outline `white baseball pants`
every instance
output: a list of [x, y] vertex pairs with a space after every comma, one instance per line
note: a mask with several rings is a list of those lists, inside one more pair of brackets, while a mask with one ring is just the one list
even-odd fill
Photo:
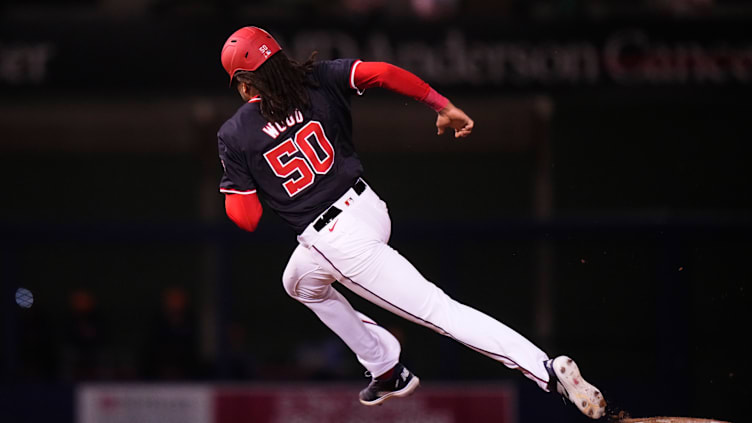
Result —
[[545, 390], [549, 377], [543, 363], [548, 357], [546, 353], [515, 331], [485, 314], [454, 300], [420, 274], [413, 265], [387, 244], [391, 230], [391, 223], [386, 205], [369, 187], [358, 196], [352, 188], [333, 205], [343, 211], [318, 232], [311, 223], [298, 238], [300, 244], [293, 253], [284, 272], [283, 283], [287, 293], [310, 308], [331, 330], [335, 332], [356, 355], [360, 363], [375, 377], [387, 372], [399, 361], [400, 345], [396, 338], [369, 318], [354, 310], [348, 301], [330, 285], [336, 280], [360, 296], [381, 307], [414, 322], [430, 328], [502, 363], [509, 368], [518, 369]]

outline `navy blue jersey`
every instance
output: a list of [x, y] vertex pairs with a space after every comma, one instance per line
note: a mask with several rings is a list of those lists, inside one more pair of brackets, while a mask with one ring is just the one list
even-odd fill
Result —
[[353, 147], [350, 99], [356, 91], [351, 82], [353, 67], [357, 61], [352, 59], [317, 62], [310, 76], [320, 85], [315, 88], [309, 87], [311, 106], [306, 110], [297, 110], [281, 124], [270, 123], [261, 116], [259, 108], [260, 99], [256, 98], [243, 105], [218, 131], [219, 155], [224, 168], [224, 174], [220, 183], [220, 191], [229, 194], [246, 194], [257, 193], [266, 206], [274, 211], [299, 234], [302, 230], [351, 187], [364, 170]]

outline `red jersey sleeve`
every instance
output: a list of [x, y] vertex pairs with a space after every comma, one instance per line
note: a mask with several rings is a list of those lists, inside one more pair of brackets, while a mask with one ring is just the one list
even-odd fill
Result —
[[225, 206], [228, 217], [239, 227], [247, 231], [254, 232], [263, 213], [263, 209], [256, 193], [246, 195], [236, 194], [225, 194]]
[[360, 92], [366, 89], [374, 87], [382, 87], [424, 103], [436, 111], [443, 109], [450, 102], [421, 79], [409, 71], [385, 62], [358, 62], [354, 63], [351, 78], [352, 87]]

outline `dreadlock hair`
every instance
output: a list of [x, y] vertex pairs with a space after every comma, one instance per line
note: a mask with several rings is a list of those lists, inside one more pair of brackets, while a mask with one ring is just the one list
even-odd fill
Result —
[[268, 59], [255, 71], [238, 71], [233, 78], [234, 86], [241, 82], [251, 85], [259, 91], [261, 99], [260, 110], [262, 116], [270, 122], [283, 123], [286, 117], [293, 113], [296, 109], [303, 110], [310, 106], [310, 98], [306, 87], [318, 87], [317, 83], [307, 76], [313, 69], [316, 51], [312, 53], [308, 60], [301, 64], [287, 56], [284, 51], [279, 51]]

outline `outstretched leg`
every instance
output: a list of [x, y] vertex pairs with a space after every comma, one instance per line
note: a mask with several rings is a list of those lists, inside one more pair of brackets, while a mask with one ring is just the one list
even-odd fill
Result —
[[[329, 229], [318, 231], [307, 229], [298, 238], [302, 245], [312, 252], [313, 259], [326, 274], [332, 275], [349, 289], [372, 302], [405, 318], [430, 328], [496, 360], [510, 368], [518, 369], [545, 391], [556, 390], [572, 401], [578, 400], [577, 406], [588, 416], [596, 418], [602, 415], [605, 405], [598, 390], [583, 381], [573, 361], [559, 358], [550, 361], [546, 353], [520, 334], [488, 315], [454, 300], [420, 274], [411, 263], [388, 245], [390, 222], [385, 204], [371, 190], [367, 190], [353, 203], [348, 201], [348, 209], [329, 225]], [[563, 363], [558, 374], [548, 371]]]
[[[547, 390], [549, 376], [543, 363], [549, 358], [543, 351], [517, 332], [482, 312], [458, 302], [450, 297], [435, 285], [427, 280], [402, 256], [386, 244], [382, 244], [375, 260], [361, 272], [354, 274], [341, 273], [340, 283], [364, 298], [407, 319], [430, 328], [502, 363], [509, 368], [518, 369], [542, 388]], [[317, 245], [316, 249], [323, 260], [327, 260], [325, 248]], [[329, 264], [336, 268], [334, 263]]]
[[367, 190], [337, 219], [336, 228], [319, 232], [304, 232], [298, 239], [313, 253], [313, 259], [328, 274], [333, 275], [347, 288], [374, 303], [403, 317], [428, 327], [494, 359], [513, 369], [519, 369], [546, 391], [549, 377], [543, 363], [550, 358], [542, 350], [517, 332], [482, 312], [454, 300], [420, 274], [410, 262], [388, 245], [390, 221], [386, 207], [373, 191]]

